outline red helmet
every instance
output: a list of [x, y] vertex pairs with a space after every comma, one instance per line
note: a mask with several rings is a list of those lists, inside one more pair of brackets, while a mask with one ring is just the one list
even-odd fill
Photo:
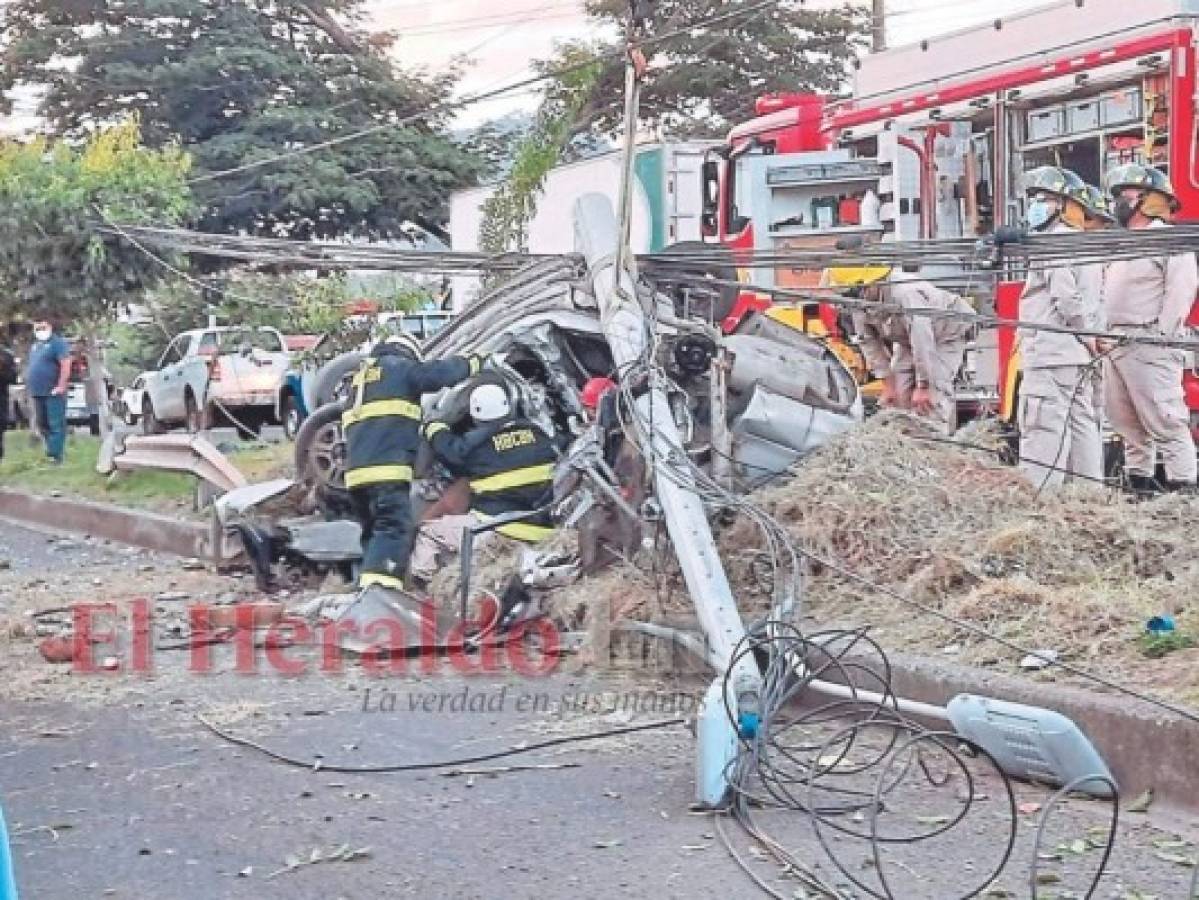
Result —
[[586, 382], [581, 391], [580, 400], [583, 407], [589, 410], [595, 410], [598, 406], [601, 399], [607, 392], [616, 388], [616, 384], [612, 379], [605, 377], [593, 377]]

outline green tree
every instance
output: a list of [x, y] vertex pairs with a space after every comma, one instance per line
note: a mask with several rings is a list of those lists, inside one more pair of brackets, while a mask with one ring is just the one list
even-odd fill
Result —
[[603, 66], [590, 50], [573, 48], [564, 52], [563, 73], [557, 77], [553, 90], [542, 103], [535, 122], [516, 147], [507, 175], [485, 202], [479, 238], [481, 249], [491, 253], [527, 249], [527, 227], [534, 214], [548, 173], [562, 158], [573, 138], [579, 133], [578, 124], [603, 72]]
[[163, 265], [105, 227], [105, 221], [129, 224], [183, 224], [195, 210], [186, 183], [190, 160], [177, 146], [151, 150], [141, 145], [136, 122], [101, 131], [80, 147], [42, 141], [0, 143], [0, 282], [9, 288], [0, 299], [10, 315], [46, 310], [70, 321], [95, 325], [120, 305], [132, 302], [167, 273]]
[[[109, 222], [133, 224], [182, 224], [194, 212], [186, 181], [190, 159], [176, 146], [155, 150], [141, 146], [137, 124], [131, 122], [96, 133], [80, 147], [42, 141], [0, 144], [0, 286], [0, 313], [30, 317], [48, 312], [68, 322], [88, 339], [90, 371], [95, 379], [89, 390], [97, 401], [104, 397], [101, 361], [95, 339], [99, 326], [119, 307], [136, 301], [168, 272], [163, 264], [104, 226]], [[108, 428], [107, 406], [101, 402], [101, 427]]]
[[[652, 66], [641, 91], [639, 123], [678, 136], [723, 137], [732, 126], [753, 117], [755, 99], [766, 94], [785, 92], [839, 93], [845, 88], [850, 65], [860, 50], [865, 49], [870, 20], [869, 10], [858, 3], [819, 11], [808, 7], [800, 0], [784, 0], [764, 5], [762, 0], [654, 0], [644, 27], [646, 54]], [[623, 61], [616, 52], [620, 45], [565, 45], [548, 65], [551, 70], [568, 63], [580, 50], [610, 54], [575, 122], [575, 130], [618, 131], [623, 119]], [[587, 0], [587, 14], [599, 22], [623, 30], [629, 7], [627, 0]]]
[[[361, 0], [96, 0], [14, 0], [6, 6], [3, 32], [4, 58], [0, 90], [24, 83], [48, 87], [42, 110], [53, 134], [78, 138], [98, 126], [138, 113], [147, 145], [158, 148], [178, 142], [195, 159], [195, 194], [203, 210], [200, 227], [209, 231], [258, 233], [304, 239], [351, 235], [374, 239], [397, 236], [405, 220], [437, 233], [444, 222], [447, 192], [473, 181], [474, 161], [447, 136], [435, 104], [449, 96], [451, 78], [427, 79], [396, 70], [386, 57], [387, 37], [362, 32]], [[378, 130], [334, 147], [257, 166], [282, 151], [308, 147], [368, 129]], [[208, 174], [241, 168], [235, 175], [207, 179]], [[420, 120], [403, 127], [393, 124], [414, 115]]]

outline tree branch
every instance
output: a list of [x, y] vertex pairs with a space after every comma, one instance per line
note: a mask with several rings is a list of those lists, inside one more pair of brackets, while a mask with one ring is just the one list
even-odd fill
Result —
[[368, 54], [368, 50], [357, 42], [353, 36], [325, 11], [314, 7], [304, 2], [297, 2], [296, 7], [306, 15], [311, 22], [328, 36], [338, 48], [347, 54], [355, 56]]

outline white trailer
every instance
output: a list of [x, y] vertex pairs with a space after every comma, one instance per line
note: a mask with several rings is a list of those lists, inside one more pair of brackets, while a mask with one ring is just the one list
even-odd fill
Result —
[[[634, 253], [655, 252], [681, 242], [702, 240], [701, 219], [703, 208], [701, 169], [706, 151], [720, 142], [688, 142], [645, 143], [637, 148], [630, 246]], [[556, 167], [549, 174], [535, 214], [528, 227], [527, 251], [535, 253], [574, 253], [574, 230], [573, 209], [576, 199], [587, 193], [601, 193], [616, 203], [620, 194], [621, 154], [615, 151]], [[478, 252], [484, 205], [497, 188], [496, 184], [456, 192], [451, 196], [450, 232], [454, 251]], [[479, 278], [461, 275], [452, 281], [454, 311], [464, 308], [478, 292]]]

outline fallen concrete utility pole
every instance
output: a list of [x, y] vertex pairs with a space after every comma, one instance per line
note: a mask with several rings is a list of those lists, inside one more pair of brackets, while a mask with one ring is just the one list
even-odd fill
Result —
[[[636, 412], [644, 423], [652, 423], [646, 447], [641, 448], [653, 460], [654, 489], [691, 598], [694, 602], [710, 659], [719, 673], [704, 700], [710, 714], [704, 720], [706, 733], [700, 735], [697, 795], [702, 803], [719, 804], [728, 790], [727, 772], [737, 749], [737, 731], [728, 720], [725, 709], [745, 711], [756, 707], [762, 677], [751, 654], [743, 654], [733, 667], [735, 649], [747, 634], [698, 493], [688, 485], [684, 470], [688, 460], [666, 394], [651, 381], [649, 389], [636, 400]], [[649, 322], [637, 299], [634, 279], [626, 269], [617, 269], [620, 230], [608, 197], [588, 193], [575, 201], [575, 246], [584, 255], [601, 314], [601, 324], [618, 372], [623, 374], [633, 371], [649, 354]], [[735, 696], [723, 696], [724, 672], [734, 669], [728, 683]], [[676, 462], [679, 472], [663, 474], [663, 467]], [[739, 698], [746, 698], [746, 710], [742, 710]]]
[[[654, 488], [689, 591], [695, 603], [699, 620], [713, 660], [720, 660], [726, 669], [731, 664], [735, 647], [745, 636], [745, 629], [707, 520], [706, 510], [696, 491], [679, 482], [686, 479], [664, 476], [659, 469], [665, 460], [675, 460], [685, 465], [687, 456], [668, 401], [663, 391], [653, 385], [636, 402], [641, 420], [654, 423], [650, 438], [652, 446], [643, 448], [647, 455], [654, 457]], [[601, 311], [601, 323], [618, 371], [626, 372], [634, 368], [648, 353], [646, 316], [636, 299], [634, 283], [628, 272], [618, 272], [614, 265], [619, 231], [609, 199], [599, 194], [587, 194], [575, 202], [576, 245], [587, 261], [594, 289]], [[756, 667], [747, 659], [740, 666], [742, 673], [758, 678]]]

